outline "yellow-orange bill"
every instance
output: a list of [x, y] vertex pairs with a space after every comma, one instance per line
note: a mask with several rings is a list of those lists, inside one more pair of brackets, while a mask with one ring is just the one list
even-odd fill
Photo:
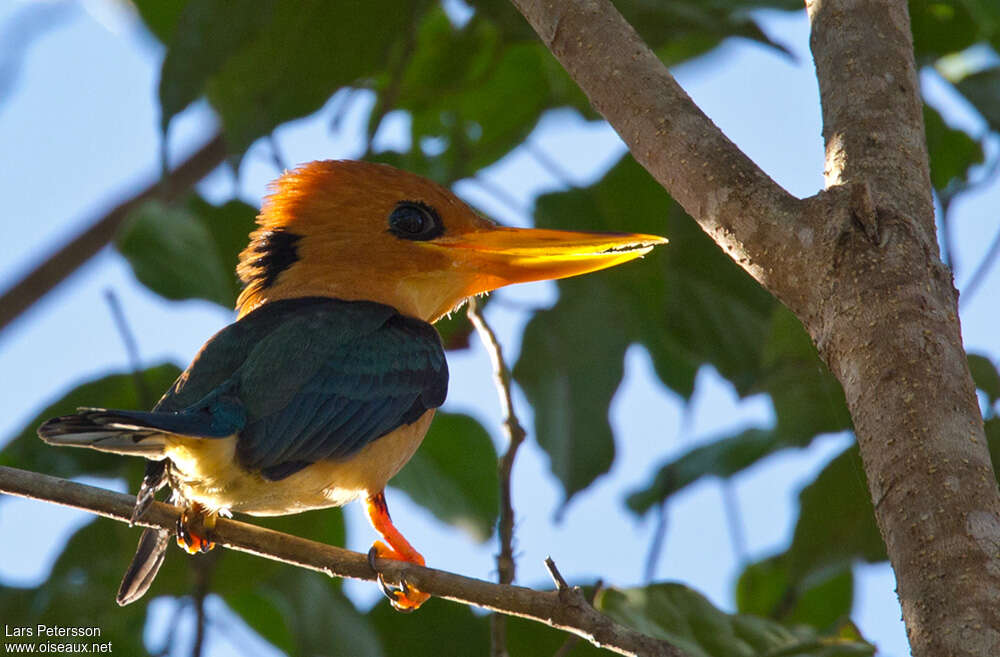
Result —
[[608, 268], [643, 256], [655, 246], [667, 243], [667, 238], [650, 235], [626, 233], [606, 233], [496, 227], [488, 230], [443, 237], [433, 241], [435, 247], [447, 249], [456, 266], [479, 275], [483, 292], [514, 283], [564, 278]]

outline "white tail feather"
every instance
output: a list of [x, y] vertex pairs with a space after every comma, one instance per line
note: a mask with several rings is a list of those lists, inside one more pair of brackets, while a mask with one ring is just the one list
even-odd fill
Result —
[[163, 458], [166, 441], [164, 434], [147, 432], [140, 434], [120, 431], [96, 431], [44, 436], [43, 441], [53, 445], [64, 446], [85, 447], [104, 452], [150, 458]]

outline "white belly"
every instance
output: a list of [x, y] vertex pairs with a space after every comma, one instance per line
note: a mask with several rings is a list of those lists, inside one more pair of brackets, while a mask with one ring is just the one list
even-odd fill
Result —
[[187, 501], [200, 503], [210, 511], [225, 509], [257, 516], [283, 515], [314, 509], [343, 505], [357, 498], [374, 494], [382, 490], [386, 484], [409, 460], [419, 446], [434, 415], [434, 410], [429, 410], [411, 425], [405, 425], [369, 444], [356, 454], [344, 460], [318, 462], [278, 481], [270, 481], [258, 474], [248, 472], [239, 466], [235, 457], [236, 438], [202, 439], [178, 436], [167, 436], [165, 452], [172, 462], [172, 484]]

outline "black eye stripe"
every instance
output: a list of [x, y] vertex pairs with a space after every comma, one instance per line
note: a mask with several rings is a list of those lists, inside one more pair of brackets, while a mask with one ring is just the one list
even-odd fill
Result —
[[422, 241], [434, 239], [444, 233], [444, 227], [438, 214], [432, 207], [420, 201], [400, 201], [388, 217], [389, 232], [398, 237], [404, 239]]

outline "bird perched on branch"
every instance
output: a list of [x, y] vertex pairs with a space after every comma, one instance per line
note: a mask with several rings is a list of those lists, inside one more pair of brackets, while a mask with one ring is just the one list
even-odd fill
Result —
[[[376, 556], [424, 565], [424, 560], [390, 521], [383, 488], [414, 454], [447, 392], [448, 372], [441, 340], [431, 324], [476, 295], [513, 283], [566, 277], [606, 268], [640, 257], [665, 240], [657, 236], [503, 228], [483, 218], [447, 190], [421, 177], [383, 165], [351, 161], [323, 161], [307, 164], [278, 178], [264, 204], [248, 247], [242, 252], [238, 272], [245, 286], [237, 302], [238, 320], [213, 336], [150, 413], [89, 408], [45, 422], [37, 432], [47, 443], [90, 448], [151, 459], [138, 494], [134, 518], [139, 516], [164, 484], [172, 489], [171, 501], [183, 508], [175, 540], [190, 553], [212, 549], [212, 531], [218, 514], [282, 515], [363, 500], [373, 527], [382, 537], [368, 553], [374, 569]], [[128, 604], [145, 594], [161, 564], [170, 538], [164, 529], [146, 529], [117, 596], [119, 604]], [[404, 583], [390, 585], [379, 575], [379, 584], [397, 610], [413, 610], [429, 597]]]

